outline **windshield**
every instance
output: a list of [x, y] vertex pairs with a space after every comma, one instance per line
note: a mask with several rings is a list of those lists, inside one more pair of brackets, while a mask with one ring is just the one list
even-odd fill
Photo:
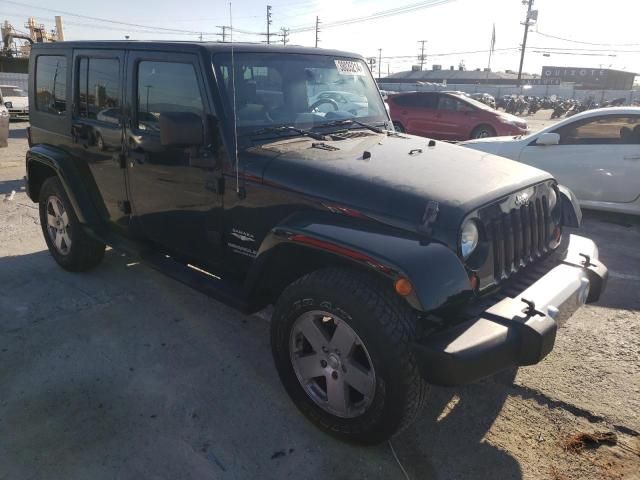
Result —
[[[234, 57], [235, 73], [235, 89], [238, 131], [240, 135], [252, 134], [259, 129], [286, 125], [301, 128], [310, 128], [328, 125], [337, 120], [354, 119], [372, 124], [388, 122], [386, 111], [376, 85], [366, 65], [362, 60], [314, 54], [266, 53], [235, 53]], [[213, 60], [215, 69], [226, 103], [225, 107], [229, 113], [233, 112], [232, 103], [231, 54], [215, 54]]]
[[18, 88], [14, 87], [0, 87], [0, 92], [3, 97], [26, 97], [27, 93], [24, 91]]
[[480, 109], [486, 110], [490, 111], [495, 112], [495, 110], [489, 106], [473, 98], [469, 97], [463, 97], [463, 100], [472, 105]]

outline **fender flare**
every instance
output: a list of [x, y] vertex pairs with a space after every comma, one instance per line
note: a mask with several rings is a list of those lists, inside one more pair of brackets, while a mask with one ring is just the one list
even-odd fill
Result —
[[102, 215], [96, 204], [96, 195], [91, 194], [90, 186], [97, 188], [87, 165], [76, 162], [65, 153], [54, 147], [42, 145], [35, 145], [27, 152], [26, 161], [26, 178], [27, 192], [32, 201], [37, 202], [33, 188], [31, 170], [36, 164], [50, 168], [59, 178], [80, 223], [95, 226], [100, 225], [105, 217], [106, 211], [104, 204], [100, 204], [103, 210]]
[[444, 245], [434, 242], [426, 244], [417, 236], [356, 219], [348, 219], [332, 214], [328, 217], [321, 212], [306, 218], [292, 218], [271, 230], [262, 243], [245, 283], [248, 292], [255, 292], [261, 281], [269, 281], [272, 273], [269, 260], [277, 251], [291, 253], [293, 262], [301, 252], [320, 253], [336, 257], [340, 264], [346, 264], [369, 271], [387, 280], [392, 288], [396, 279], [403, 277], [409, 279], [413, 286], [413, 292], [405, 298], [414, 309], [425, 312], [434, 310], [449, 302], [468, 298], [472, 293], [466, 269], [456, 254]]
[[561, 219], [562, 225], [569, 227], [578, 228], [582, 225], [582, 212], [577, 198], [573, 192], [567, 187], [562, 185], [558, 185], [560, 196], [559, 200], [561, 203]]

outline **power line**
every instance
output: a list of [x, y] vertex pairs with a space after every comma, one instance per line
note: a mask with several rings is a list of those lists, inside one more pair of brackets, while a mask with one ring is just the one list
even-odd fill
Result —
[[[339, 20], [332, 22], [328, 22], [323, 24], [325, 28], [329, 28], [357, 23], [389, 17], [403, 14], [426, 8], [430, 8], [452, 2], [456, 0], [429, 0], [431, 1], [421, 2], [404, 6], [377, 12], [369, 15]], [[291, 30], [292, 33], [300, 33], [314, 30], [316, 25], [308, 25], [304, 26], [293, 27]]]
[[600, 43], [577, 40], [567, 38], [549, 34], [541, 32], [537, 29], [534, 33], [541, 36], [563, 41], [579, 44], [589, 45], [596, 46], [606, 46], [619, 47], [640, 46], [640, 43], [613, 44], [609, 43]]
[[72, 17], [101, 22], [120, 25], [124, 25], [132, 27], [143, 28], [159, 31], [178, 33], [184, 33], [196, 35], [204, 34], [209, 35], [215, 35], [215, 32], [204, 32], [191, 30], [179, 29], [155, 26], [133, 23], [125, 22], [109, 19], [85, 15], [77, 14], [72, 12], [44, 7], [36, 5], [19, 2], [11, 0], [0, 0], [1, 3], [6, 3], [19, 6], [46, 11]]

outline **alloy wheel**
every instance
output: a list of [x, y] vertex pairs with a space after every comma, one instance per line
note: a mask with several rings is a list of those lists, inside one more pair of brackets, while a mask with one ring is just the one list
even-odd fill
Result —
[[376, 383], [375, 373], [372, 361], [363, 342], [353, 329], [339, 316], [323, 311], [313, 310], [303, 314], [294, 322], [290, 336], [290, 357], [295, 374], [307, 394], [317, 405], [330, 414], [344, 418], [352, 418], [363, 414], [373, 401]]
[[52, 195], [47, 200], [47, 229], [50, 239], [58, 252], [63, 255], [68, 255], [72, 244], [70, 230], [69, 216], [65, 209], [63, 204], [59, 198]]

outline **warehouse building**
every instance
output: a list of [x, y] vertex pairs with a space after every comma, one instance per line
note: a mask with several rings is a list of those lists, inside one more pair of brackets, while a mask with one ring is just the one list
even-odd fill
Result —
[[[432, 70], [422, 70], [418, 67], [414, 67], [412, 70], [395, 73], [385, 78], [381, 79], [379, 83], [389, 84], [398, 83], [415, 83], [419, 82], [462, 85], [469, 84], [502, 85], [515, 85], [517, 82], [517, 72], [510, 71], [502, 72], [496, 72], [478, 69], [476, 70], [467, 70], [460, 68], [454, 68], [453, 66], [448, 69], [444, 69], [439, 65], [434, 65]], [[537, 85], [543, 84], [539, 75], [533, 75], [522, 73], [522, 84]], [[556, 80], [558, 84], [561, 82]]]

